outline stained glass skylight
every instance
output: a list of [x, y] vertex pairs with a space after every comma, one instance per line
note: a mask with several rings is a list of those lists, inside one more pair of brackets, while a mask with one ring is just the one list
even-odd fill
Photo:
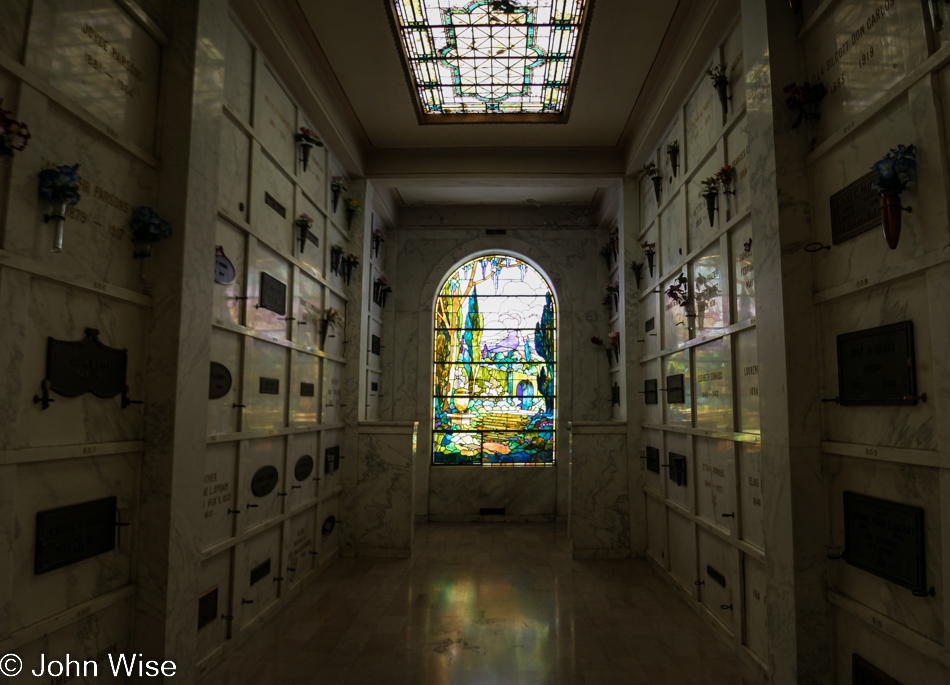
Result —
[[589, 0], [393, 0], [395, 23], [423, 120], [428, 122], [470, 119], [458, 115], [478, 115], [548, 121], [563, 120], [568, 107]]
[[554, 428], [556, 365], [556, 317], [554, 297], [542, 275], [527, 263], [507, 255], [488, 255], [467, 262], [447, 278], [436, 300], [433, 384], [433, 464], [449, 465], [516, 466], [542, 466], [554, 463]]

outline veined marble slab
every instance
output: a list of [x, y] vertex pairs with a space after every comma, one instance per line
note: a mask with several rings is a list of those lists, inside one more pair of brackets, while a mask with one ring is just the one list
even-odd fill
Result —
[[415, 521], [413, 477], [414, 445], [418, 424], [414, 422], [389, 423], [378, 427], [370, 422], [361, 422], [359, 426], [357, 470], [356, 514], [356, 556], [381, 556], [408, 557], [411, 553]]

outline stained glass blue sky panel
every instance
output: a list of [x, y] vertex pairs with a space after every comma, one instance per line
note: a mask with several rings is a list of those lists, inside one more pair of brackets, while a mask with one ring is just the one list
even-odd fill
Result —
[[575, 69], [587, 0], [393, 0], [397, 25], [423, 114], [562, 114], [566, 106]]
[[505, 465], [553, 465], [556, 369], [556, 314], [553, 294], [541, 274], [525, 262], [504, 255], [491, 255], [466, 262], [445, 281], [435, 304], [435, 336], [433, 383], [433, 462], [437, 464], [498, 466]]

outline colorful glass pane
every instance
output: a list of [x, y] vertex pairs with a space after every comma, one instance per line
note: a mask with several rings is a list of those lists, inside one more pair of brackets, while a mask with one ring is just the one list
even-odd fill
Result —
[[541, 274], [523, 261], [506, 255], [490, 255], [467, 262], [445, 280], [435, 304], [434, 386], [433, 399], [433, 464], [501, 465], [552, 465], [555, 454], [556, 316], [553, 293]]
[[445, 114], [562, 113], [566, 105], [588, 0], [394, 0], [398, 29], [424, 114]]

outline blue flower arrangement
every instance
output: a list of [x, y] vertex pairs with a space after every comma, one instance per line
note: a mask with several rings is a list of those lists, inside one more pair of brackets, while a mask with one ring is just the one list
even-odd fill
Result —
[[79, 163], [72, 166], [63, 165], [53, 169], [44, 169], [39, 172], [39, 195], [55, 203], [65, 203], [71, 206], [75, 206], [80, 201], [79, 184], [83, 178], [78, 174]]
[[130, 221], [129, 225], [132, 231], [132, 241], [136, 243], [153, 242], [170, 237], [172, 233], [172, 229], [169, 223], [161, 218], [150, 207], [140, 206], [135, 211]]
[[878, 174], [878, 178], [872, 182], [872, 189], [879, 194], [889, 191], [903, 192], [909, 183], [917, 181], [917, 170], [915, 154], [915, 145], [906, 145], [901, 144], [896, 149], [892, 148], [888, 154], [874, 164], [871, 169]]

